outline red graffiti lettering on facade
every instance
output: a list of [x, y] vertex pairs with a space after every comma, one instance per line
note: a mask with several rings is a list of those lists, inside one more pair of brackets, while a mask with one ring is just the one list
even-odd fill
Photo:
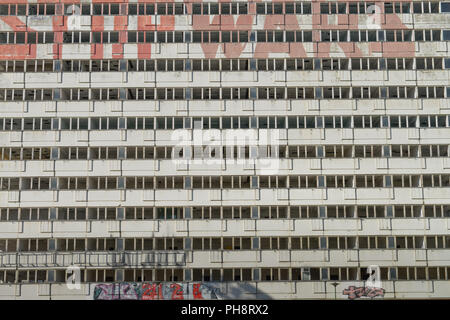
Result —
[[[243, 13], [207, 15], [193, 14], [192, 3], [202, 3], [204, 0], [185, 0], [186, 13], [191, 21], [179, 30], [186, 31], [217, 31], [230, 32], [230, 40], [226, 42], [220, 41], [215, 42], [207, 41], [198, 42], [205, 58], [214, 58], [221, 54], [227, 58], [237, 58], [246, 53], [256, 58], [268, 58], [271, 54], [286, 55], [293, 58], [324, 57], [336, 54], [352, 57], [367, 57], [375, 55], [386, 57], [415, 57], [415, 43], [409, 40], [387, 41], [353, 41], [343, 40], [321, 41], [321, 31], [355, 31], [412, 30], [407, 15], [403, 15], [391, 13], [385, 14], [384, 2], [375, 2], [368, 6], [363, 14], [321, 14], [320, 4], [324, 1], [315, 0], [311, 1], [311, 12], [303, 14], [256, 14], [256, 5], [260, 0], [248, 2], [248, 9]], [[90, 43], [90, 59], [122, 59], [129, 56], [141, 59], [150, 59], [153, 50], [163, 44], [143, 42], [128, 43], [128, 31], [144, 32], [149, 31], [174, 31], [177, 18], [176, 14], [142, 14], [129, 16], [128, 7], [129, 0], [115, 0], [120, 6], [119, 14], [114, 16], [104, 15], [81, 16], [84, 20], [81, 30], [75, 27], [74, 31], [108, 32], [112, 31], [119, 32], [119, 43]], [[54, 59], [61, 59], [76, 54], [73, 44], [63, 42], [64, 32], [70, 32], [70, 21], [73, 17], [65, 12], [71, 7], [71, 11], [79, 11], [81, 1], [69, 1], [61, 0], [55, 7], [55, 16], [51, 17], [47, 26], [36, 24], [54, 33], [51, 53]], [[2, 44], [0, 59], [36, 59], [49, 53], [46, 44], [23, 43], [25, 44]], [[257, 42], [255, 34], [259, 31], [303, 31], [312, 33], [312, 39], [307, 42], [295, 41], [271, 42]], [[20, 17], [4, 16], [0, 20], [14, 32], [31, 32], [34, 22], [42, 18], [30, 16], [24, 20]], [[156, 0], [138, 1], [138, 3], [157, 3]], [[248, 37], [244, 42], [236, 37]], [[94, 3], [104, 3], [100, 0], [95, 0]], [[131, 51], [126, 49], [134, 47]]]
[[161, 283], [160, 285], [154, 284], [144, 283], [142, 286], [142, 291], [143, 289], [142, 296], [142, 300], [152, 300], [163, 299]]
[[[246, 14], [237, 16], [227, 15], [192, 15], [192, 31], [221, 31], [230, 32], [230, 42], [224, 43], [225, 42], [210, 43], [202, 42], [201, 47], [206, 58], [213, 58], [217, 56], [218, 49], [221, 48], [224, 55], [228, 58], [236, 58], [240, 56], [245, 48], [248, 44], [248, 38], [245, 42], [241, 40], [236, 43], [232, 43], [235, 41], [234, 37], [237, 37], [239, 31], [247, 31], [247, 37], [249, 37], [255, 17], [251, 15]], [[187, 4], [189, 9], [192, 4]]]
[[203, 298], [200, 288], [201, 284], [199, 283], [195, 284], [193, 284], [193, 293], [194, 299], [203, 299]]
[[179, 300], [192, 299], [197, 300], [202, 299], [218, 299], [221, 295], [219, 288], [211, 287], [207, 284], [197, 283], [151, 283], [125, 282], [123, 283], [119, 283], [97, 284], [93, 291], [93, 299], [96, 300]]
[[172, 292], [172, 300], [183, 300], [183, 290], [181, 286], [182, 285], [176, 284], [171, 284], [170, 287], [175, 289]]
[[[2, 44], [0, 52], [0, 59], [25, 59], [36, 58], [37, 52], [37, 44]], [[19, 32], [35, 32], [36, 30], [27, 27], [25, 22], [17, 17], [11, 16], [5, 16], [0, 18], [0, 20], [8, 26], [12, 31]], [[25, 35], [28, 36], [28, 34]]]

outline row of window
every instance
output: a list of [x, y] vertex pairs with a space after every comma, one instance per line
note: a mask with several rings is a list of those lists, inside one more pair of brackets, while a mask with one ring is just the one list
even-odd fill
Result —
[[403, 86], [371, 86], [369, 87], [242, 87], [180, 88], [77, 88], [37, 89], [10, 89], [0, 88], [0, 101], [36, 101], [67, 100], [71, 101], [104, 100], [233, 100], [241, 100], [258, 99], [262, 100], [287, 99], [411, 99], [420, 98], [429, 99], [450, 97], [450, 87], [432, 86], [407, 87]]
[[[190, 4], [179, 3], [137, 4], [98, 3], [92, 4], [54, 4], [50, 3], [46, 4], [28, 4], [28, 11], [26, 4], [6, 4], [0, 5], [0, 15], [26, 15], [30, 16], [39, 15], [133, 15], [182, 15], [191, 12], [195, 15], [216, 15], [220, 14], [225, 15], [248, 14], [251, 3], [243, 2], [206, 3], [191, 3], [192, 8], [190, 11]], [[413, 2], [400, 2], [384, 2], [384, 14], [400, 13], [404, 14], [413, 13], [417, 14], [430, 13], [443, 13], [450, 12], [450, 3], [446, 2], [442, 2], [439, 10], [439, 1]], [[369, 14], [377, 12], [381, 12], [381, 8], [377, 2], [359, 2], [324, 2], [320, 4], [320, 14]], [[277, 14], [312, 14], [313, 12], [311, 3], [305, 2], [289, 2], [283, 3], [263, 2], [261, 3], [256, 3], [256, 13], [268, 15]]]
[[[118, 31], [91, 32], [87, 31], [62, 32], [62, 43], [146, 43], [220, 43], [277, 42], [281, 43], [290, 42], [388, 42], [435, 41], [450, 41], [450, 30], [428, 29], [425, 30], [316, 30], [318, 40], [313, 40], [313, 31], [287, 31], [283, 30], [233, 31], [148, 31], [144, 32], [136, 31], [128, 31], [126, 40]], [[59, 43], [54, 32], [0, 32], [0, 44], [25, 44], [48, 43]]]
[[237, 189], [260, 188], [388, 188], [449, 187], [450, 183], [450, 175], [443, 174], [425, 175], [341, 175], [325, 176], [321, 175], [281, 176], [182, 176], [118, 177], [111, 176], [103, 177], [13, 177], [0, 177], [0, 190], [96, 190], [137, 189]]
[[332, 250], [337, 249], [341, 250], [362, 249], [450, 249], [450, 236], [433, 235], [431, 236], [364, 236], [346, 237], [328, 236], [320, 237], [314, 236], [292, 237], [198, 237], [188, 238], [184, 237], [166, 238], [127, 238], [123, 239], [111, 238], [85, 238], [31, 239], [0, 239], [0, 252], [13, 252], [82, 251], [112, 251], [173, 250], [262, 250]]
[[[28, 4], [28, 11], [25, 5], [10, 4], [0, 5], [0, 15], [28, 15], [30, 16], [37, 15], [101, 15], [105, 16], [110, 15], [127, 15], [131, 16], [136, 15], [183, 15], [189, 13], [192, 5], [192, 14], [200, 14], [206, 11], [196, 4], [172, 3], [156, 3], [140, 4], [96, 3], [92, 5], [88, 3], [82, 4], [51, 4]], [[248, 14], [248, 3], [243, 2], [239, 3], [225, 3], [220, 4], [214, 3], [211, 4], [211, 14], [222, 14], [226, 15], [233, 14]], [[304, 4], [309, 7], [309, 14], [311, 11], [311, 4]], [[208, 8], [206, 3], [205, 8]]]
[[[0, 44], [23, 44], [27, 43], [32, 44], [38, 43], [39, 44], [49, 43], [53, 43], [55, 35], [54, 32], [49, 31], [45, 32], [28, 32], [30, 33], [22, 32], [5, 32], [1, 31], [0, 34]], [[27, 40], [24, 39], [27, 38]]]
[[[295, 159], [300, 158], [377, 158], [381, 157], [408, 158], [449, 157], [449, 144], [441, 145], [327, 145], [323, 146], [317, 145], [287, 145], [261, 147], [256, 150], [258, 157]], [[134, 146], [122, 147], [110, 147], [13, 147], [6, 147], [0, 148], [0, 160], [99, 160], [150, 159], [160, 160], [176, 158], [175, 149], [170, 146], [147, 146], [138, 147]], [[198, 146], [193, 148], [183, 147], [183, 153], [190, 154], [192, 159], [218, 158], [233, 159], [250, 159], [250, 146], [243, 146], [230, 148], [224, 147]]]
[[169, 3], [147, 4], [105, 3], [101, 4], [97, 3], [93, 4], [86, 3], [82, 4], [62, 4], [48, 3], [34, 4], [30, 3], [27, 8], [27, 4], [6, 4], [0, 5], [0, 15], [16, 15], [20, 16], [49, 15], [125, 15], [152, 15], [156, 14], [163, 15], [181, 15], [187, 13], [185, 9], [184, 3]]
[[[188, 42], [199, 43], [216, 43], [261, 42], [313, 42], [317, 41], [324, 42], [390, 42], [433, 41], [446, 41], [450, 40], [450, 30], [433, 30], [428, 29], [424, 30], [335, 30], [320, 30], [315, 38], [320, 40], [313, 40], [313, 31], [260, 30], [250, 32], [245, 30], [241, 31], [193, 31], [191, 36], [191, 31], [160, 32], [146, 31], [128, 31], [128, 37], [126, 42], [131, 43], [177, 43]], [[89, 32], [75, 32], [73, 34], [81, 34], [75, 38], [67, 33], [64, 34], [64, 43], [81, 43], [89, 41]], [[93, 42], [103, 43], [107, 43], [111, 42], [111, 35], [107, 42], [105, 34], [100, 40], [100, 32], [95, 36], [93, 32]], [[118, 35], [114, 37], [115, 44], [118, 40]], [[85, 41], [82, 34], [85, 34]]]
[[[404, 2], [384, 2], [384, 7], [383, 14], [407, 14], [412, 13], [416, 14], [435, 13], [443, 13], [450, 12], [450, 3], [446, 2], [441, 2], [440, 11], [439, 9], [439, 1], [434, 2], [424, 1]], [[320, 3], [320, 14], [368, 14], [381, 13], [382, 11], [379, 3], [369, 2], [351, 2], [347, 3], [338, 1], [340, 2], [330, 2]]]
[[39, 221], [58, 220], [63, 221], [86, 220], [154, 220], [193, 219], [310, 219], [324, 218], [333, 219], [341, 219], [392, 218], [437, 218], [450, 217], [450, 205], [408, 205], [387, 206], [377, 205], [355, 205], [301, 206], [261, 206], [257, 207], [241, 206], [207, 206], [185, 207], [91, 207], [29, 208], [0, 208], [0, 221]]
[[[293, 159], [302, 158], [375, 158], [382, 157], [405, 158], [436, 157], [449, 157], [449, 145], [333, 145], [319, 146], [297, 145], [282, 146], [262, 148], [257, 149], [258, 157], [265, 157]], [[140, 147], [131, 146], [127, 147], [48, 147], [0, 148], [0, 160], [93, 160], [154, 159], [158, 160], [171, 159], [175, 156], [173, 147], [155, 146]], [[192, 148], [183, 147], [183, 152], [190, 154], [192, 159], [202, 159], [210, 157], [215, 159], [219, 157], [229, 159], [249, 159], [250, 155], [249, 146], [235, 148], [201, 146]], [[217, 153], [212, 157], [211, 152]]]
[[79, 118], [74, 117], [68, 118], [42, 118], [38, 117], [16, 118], [0, 118], [0, 131], [27, 131], [50, 130], [148, 130], [204, 129], [279, 129], [346, 128], [441, 128], [450, 127], [450, 115], [435, 115], [405, 116], [401, 115], [383, 116], [378, 115], [374, 116], [365, 115], [361, 116], [263, 116], [207, 117], [123, 117]]
[[428, 58], [342, 58], [286, 59], [178, 59], [136, 60], [28, 60], [18, 60], [0, 61], [0, 72], [96, 72], [157, 71], [161, 72], [182, 71], [271, 71], [330, 70], [433, 70], [450, 69], [450, 58]]
[[[219, 282], [232, 281], [358, 281], [367, 280], [370, 274], [375, 274], [376, 279], [385, 280], [450, 280], [450, 267], [441, 266], [423, 267], [400, 266], [398, 267], [383, 267], [374, 270], [364, 267], [325, 267], [321, 268], [315, 267], [289, 268], [234, 268], [212, 269], [207, 268], [201, 269], [162, 268], [152, 269], [147, 267], [135, 269], [131, 268], [123, 270], [118, 268], [98, 269], [80, 269], [80, 283], [138, 282], [147, 281], [155, 282], [190, 281], [200, 281], [204, 282], [215, 281]], [[6, 269], [0, 271], [0, 283], [32, 283], [53, 282], [68, 283], [73, 277], [72, 273], [65, 270], [51, 270], [21, 269], [10, 270]]]

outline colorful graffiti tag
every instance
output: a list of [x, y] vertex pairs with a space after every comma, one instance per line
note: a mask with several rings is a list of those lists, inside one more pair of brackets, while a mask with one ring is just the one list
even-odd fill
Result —
[[93, 294], [93, 299], [96, 300], [203, 300], [220, 299], [220, 290], [216, 288], [208, 286], [202, 283], [143, 283], [125, 282], [121, 283], [97, 284], [94, 289]]
[[348, 295], [348, 299], [352, 300], [357, 298], [366, 297], [373, 298], [379, 296], [384, 297], [385, 290], [383, 288], [369, 287], [359, 287], [351, 286], [343, 290], [343, 295]]

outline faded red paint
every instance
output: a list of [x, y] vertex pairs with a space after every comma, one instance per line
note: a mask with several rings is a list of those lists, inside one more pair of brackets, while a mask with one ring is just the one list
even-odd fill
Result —
[[[313, 30], [359, 30], [359, 24], [358, 15], [337, 15], [337, 24], [329, 24], [330, 15], [320, 14], [320, 1], [313, 1], [312, 7], [313, 17], [312, 15]], [[414, 42], [395, 43], [383, 42], [370, 42], [368, 56], [375, 52], [380, 53], [385, 57], [398, 56], [410, 57], [414, 56], [415, 48]], [[374, 29], [377, 30], [400, 29], [409, 29], [401, 21], [399, 16], [395, 14], [384, 15], [384, 2], [374, 2], [380, 9], [380, 29]], [[346, 57], [364, 56], [357, 42], [352, 47], [351, 42], [336, 42]], [[318, 43], [317, 57], [328, 57], [330, 52], [331, 47], [330, 43]], [[316, 32], [316, 40], [319, 41], [319, 32]], [[389, 50], [395, 46], [397, 50]], [[382, 49], [389, 49], [386, 51]], [[343, 0], [341, 2], [347, 2]]]
[[6, 44], [1, 46], [0, 57], [0, 59], [7, 60], [11, 60], [13, 56], [14, 57], [13, 59], [23, 60], [28, 59], [32, 59], [36, 57], [36, 44], [24, 44], [10, 45]]
[[[7, 44], [1, 46], [0, 59], [10, 60], [19, 59], [23, 60], [28, 59], [35, 59], [37, 55], [37, 48], [36, 44]], [[19, 32], [34, 32], [37, 31], [31, 28], [27, 28], [25, 23], [17, 17], [13, 16], [5, 16], [0, 19], [10, 27], [12, 31]]]
[[162, 15], [164, 16], [160, 16], [160, 23], [161, 24], [157, 25], [157, 30], [164, 31], [171, 31], [175, 30], [175, 16], [171, 15]]
[[[201, 16], [203, 15], [196, 16], [192, 15], [192, 22], [193, 30], [195, 31], [212, 30], [217, 31], [215, 30], [220, 30], [220, 16], [213, 16], [211, 24], [209, 16]], [[224, 45], [217, 43], [201, 43], [202, 50], [206, 58], [212, 58], [216, 57], [217, 51], [219, 47]]]
[[288, 30], [300, 30], [300, 26], [297, 19], [296, 15], [286, 15], [284, 19], [285, 21], [285, 29]]
[[[291, 57], [308, 57], [305, 46], [313, 48], [309, 55], [316, 57], [330, 57], [332, 44], [315, 42], [310, 43], [202, 43], [201, 46], [205, 57], [210, 58], [216, 57], [220, 47], [226, 58], [236, 58], [241, 56], [246, 46], [255, 46], [253, 56], [259, 58], [269, 57], [271, 53], [278, 53], [287, 54]], [[252, 31], [256, 12], [256, 4], [261, 0], [248, 2], [248, 15], [238, 15], [235, 21], [232, 15], [216, 15], [212, 17], [200, 15], [192, 15], [192, 31], [207, 30]], [[385, 57], [413, 57], [415, 53], [415, 42], [368, 42], [368, 52], [363, 53], [358, 43], [344, 42], [336, 43], [338, 48], [346, 57], [367, 56], [378, 53]], [[350, 15], [338, 14], [333, 16], [320, 14], [320, 3], [325, 1], [312, 0], [312, 25], [314, 42], [319, 40], [320, 30], [357, 30], [359, 26], [358, 15], [354, 14]], [[175, 29], [175, 15], [170, 15], [159, 16], [159, 24], [154, 20], [155, 16], [138, 16], [138, 31], [169, 31]], [[302, 30], [295, 15], [265, 15], [264, 20], [264, 30]], [[36, 45], [23, 45], [2, 45], [2, 57], [9, 59], [36, 59]], [[120, 31], [120, 44], [112, 44], [113, 58], [124, 58], [124, 45], [128, 28], [128, 19], [121, 7], [120, 11], [122, 15], [114, 16], [114, 30]], [[53, 16], [52, 22], [55, 39], [53, 46], [53, 58], [62, 59], [62, 32], [67, 31], [67, 16]], [[384, 15], [384, 2], [374, 2], [380, 9], [380, 30], [387, 29], [408, 29], [397, 14]], [[35, 31], [26, 27], [25, 23], [15, 16], [7, 16], [0, 19], [15, 31]], [[63, 4], [80, 4], [81, 0], [37, 0], [37, 3], [57, 3], [56, 10], [57, 14], [61, 14], [63, 10]], [[139, 58], [146, 59], [151, 58], [152, 44], [142, 44], [136, 44]], [[99, 59], [104, 58], [103, 44], [91, 44], [91, 58]], [[92, 22], [91, 31], [104, 31], [104, 20], [102, 16], [92, 16]], [[112, 3], [127, 4], [130, 0], [92, 0], [92, 3]], [[184, 0], [188, 13], [192, 14], [192, 3], [199, 3], [203, 0]], [[173, 0], [138, 0], [137, 3], [159, 3], [174, 2]], [[16, 4], [36, 3], [36, 1], [16, 0]], [[290, 0], [275, 0], [272, 2], [293, 2]], [[0, 3], [11, 3], [11, 0], [0, 0]], [[397, 2], [411, 2], [408, 0], [400, 0]], [[219, 0], [218, 2], [229, 2], [229, 0]], [[336, 2], [349, 2], [346, 0], [339, 0]]]
[[295, 43], [294, 42], [289, 44], [289, 55], [291, 58], [298, 57], [307, 57], [307, 54], [304, 45], [301, 43]]
[[415, 48], [414, 43], [410, 43], [404, 42], [397, 43], [391, 42], [385, 42], [387, 43], [383, 43], [383, 48], [382, 52], [384, 57], [414, 57], [415, 55]]
[[[290, 48], [289, 43], [272, 43], [256, 42], [255, 47], [254, 58], [267, 58], [270, 53], [289, 53], [291, 57], [298, 57], [290, 53]], [[284, 15], [265, 15], [264, 28], [266, 30], [284, 30], [285, 26]], [[292, 27], [292, 30], [296, 30], [300, 29], [297, 19], [291, 20], [289, 26]], [[297, 48], [303, 48], [294, 52], [305, 53], [306, 58], [306, 51], [302, 43], [299, 42]]]
[[[255, 48], [254, 58], [267, 58], [269, 55], [269, 53], [290, 53], [290, 48], [289, 43], [258, 43]], [[304, 47], [303, 50], [305, 52]]]
[[116, 59], [123, 59], [124, 55], [124, 43], [126, 43], [127, 39], [128, 20], [128, 16], [114, 16], [114, 29], [115, 31], [119, 31], [119, 43], [117, 44], [112, 44], [112, 57]]
[[128, 24], [128, 17], [126, 16], [114, 16], [114, 30], [119, 31], [125, 31], [129, 28], [127, 28]]
[[151, 46], [153, 45], [149, 44], [147, 44], [139, 43], [141, 44], [137, 44], [137, 48], [138, 56], [139, 59], [150, 59], [151, 57], [151, 51], [152, 53]]
[[138, 30], [141, 31], [154, 31], [156, 30], [156, 26], [152, 21], [154, 18], [154, 16], [138, 16], [137, 20], [138, 22]]
[[98, 31], [104, 31], [104, 17], [102, 16], [92, 16], [91, 21], [91, 31], [95, 32]]
[[[100, 32], [104, 30], [104, 17], [102, 16], [92, 16], [91, 19], [91, 30], [94, 32]], [[104, 57], [104, 51], [103, 44], [99, 43], [94, 44], [93, 42], [91, 45], [91, 59], [103, 59]]]
[[[165, 31], [171, 31], [175, 29], [175, 16], [160, 16], [160, 24], [157, 26], [154, 15], [150, 16], [138, 16], [137, 21], [138, 27], [138, 31], [154, 31], [158, 30]], [[152, 44], [148, 43], [136, 43], [137, 49], [137, 57], [140, 59], [150, 59], [152, 51]], [[158, 43], [154, 45], [159, 45]]]
[[[251, 31], [254, 17], [250, 15], [239, 15], [235, 21], [233, 16], [229, 15], [214, 15], [211, 21], [209, 16], [194, 15], [192, 19], [192, 30], [197, 31], [209, 30], [213, 31], [217, 30], [228, 31]], [[236, 58], [240, 56], [247, 45], [252, 45], [243, 41], [239, 43], [201, 43], [202, 50], [206, 58], [215, 58], [217, 55], [218, 48], [221, 47], [224, 54], [227, 58]]]
[[66, 25], [64, 22], [64, 16], [55, 16], [53, 17], [52, 18], [52, 22], [54, 34], [53, 54], [53, 58], [56, 59], [61, 59], [62, 50], [60, 50], [60, 48], [63, 38], [63, 33], [59, 31], [63, 31]]
[[1, 20], [5, 23], [14, 31], [20, 32], [31, 31], [35, 31], [26, 27], [26, 23], [19, 19], [18, 17], [14, 16], [4, 16], [0, 18], [0, 20]]

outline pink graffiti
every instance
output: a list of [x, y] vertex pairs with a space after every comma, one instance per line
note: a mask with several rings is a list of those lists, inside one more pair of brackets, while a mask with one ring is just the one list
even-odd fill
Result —
[[373, 298], [377, 296], [379, 296], [383, 297], [385, 292], [386, 291], [382, 288], [370, 287], [359, 287], [351, 286], [343, 290], [343, 295], [348, 295], [348, 299], [352, 300], [357, 298], [366, 297]]
[[[192, 15], [192, 4], [202, 2], [204, 0], [184, 0], [187, 10], [187, 14], [192, 16], [192, 31], [247, 31], [250, 36], [252, 31], [256, 31], [255, 22], [263, 20], [263, 30], [286, 30], [293, 31], [305, 29], [312, 30], [313, 42], [308, 43], [296, 42], [269, 43], [261, 42], [200, 43], [205, 58], [215, 58], [220, 51], [226, 58], [237, 58], [241, 56], [246, 48], [251, 48], [252, 53], [255, 58], [265, 58], [275, 53], [288, 55], [293, 58], [320, 57], [329, 57], [332, 52], [339, 52], [348, 57], [356, 57], [371, 56], [377, 52], [385, 57], [415, 57], [415, 42], [371, 42], [367, 43], [347, 42], [319, 42], [321, 30], [351, 30], [366, 29], [359, 24], [364, 23], [357, 14], [339, 14], [329, 15], [320, 13], [320, 6], [321, 0], [312, 0], [312, 18], [311, 25], [302, 25], [300, 20], [304, 17], [290, 14], [256, 15], [256, 4], [261, 0], [249, 1], [247, 14], [231, 15]], [[398, 14], [384, 14], [384, 2], [374, 2], [378, 12], [371, 14], [367, 12], [368, 21], [376, 21], [379, 30], [409, 29]], [[114, 30], [119, 32], [119, 43], [112, 45], [112, 54], [116, 59], [124, 58], [124, 45], [127, 41], [128, 22], [126, 5], [129, 0], [121, 0], [120, 16], [114, 16]], [[63, 32], [67, 31], [68, 16], [63, 16], [63, 3], [58, 3], [56, 7], [56, 15], [52, 19], [52, 30], [55, 34], [55, 41], [53, 45], [53, 58], [62, 59], [64, 46], [62, 42]], [[137, 19], [137, 31], [168, 31], [175, 30], [175, 15], [161, 15], [157, 21], [154, 16], [147, 16], [139, 15]], [[35, 59], [37, 55], [37, 44], [19, 44], [17, 45], [2, 45], [1, 59]], [[13, 31], [33, 31], [26, 27], [26, 23], [15, 17], [1, 17], [2, 22], [10, 26]], [[137, 56], [141, 59], [150, 59], [152, 52], [152, 43], [137, 43]], [[105, 59], [104, 43], [91, 44], [91, 59]], [[91, 31], [105, 31], [104, 16], [92, 16]], [[138, 2], [158, 2], [152, 0]], [[80, 1], [70, 1], [76, 3]]]
[[[333, 42], [320, 42], [320, 30], [359, 30], [361, 22], [358, 15], [337, 14], [333, 21], [331, 15], [320, 14], [320, 0], [312, 0], [312, 27], [313, 39], [312, 46], [313, 50], [309, 56], [320, 57], [329, 57], [333, 46]], [[211, 30], [225, 30], [229, 31], [238, 30], [254, 31], [253, 23], [256, 18], [256, 3], [260, 1], [248, 2], [248, 14], [242, 14], [233, 16], [221, 15], [192, 15], [192, 31]], [[370, 42], [368, 46], [368, 52], [363, 52], [361, 44], [350, 42], [336, 42], [335, 44], [346, 57], [355, 57], [370, 56], [377, 52], [381, 53], [385, 57], [405, 56], [410, 57], [415, 56], [415, 44], [411, 42], [398, 43], [382, 42]], [[255, 58], [267, 58], [270, 53], [285, 53], [292, 57], [308, 57], [304, 43], [295, 42], [289, 43], [269, 43], [255, 42], [253, 54]], [[253, 43], [245, 42], [243, 43], [201, 43], [202, 50], [206, 58], [213, 58], [217, 56], [219, 47], [227, 58], [239, 58], [247, 45], [252, 47]], [[286, 30], [293, 31], [302, 29], [296, 15], [269, 15], [261, 16], [264, 20], [264, 30]], [[397, 14], [384, 15], [384, 6], [382, 2], [375, 2], [378, 11], [372, 14], [368, 13], [369, 21], [374, 20], [376, 15], [379, 30], [396, 29], [408, 29]], [[184, 1], [188, 9], [188, 14], [192, 13], [192, 2]], [[198, 0], [194, 3], [204, 2], [202, 0]]]

